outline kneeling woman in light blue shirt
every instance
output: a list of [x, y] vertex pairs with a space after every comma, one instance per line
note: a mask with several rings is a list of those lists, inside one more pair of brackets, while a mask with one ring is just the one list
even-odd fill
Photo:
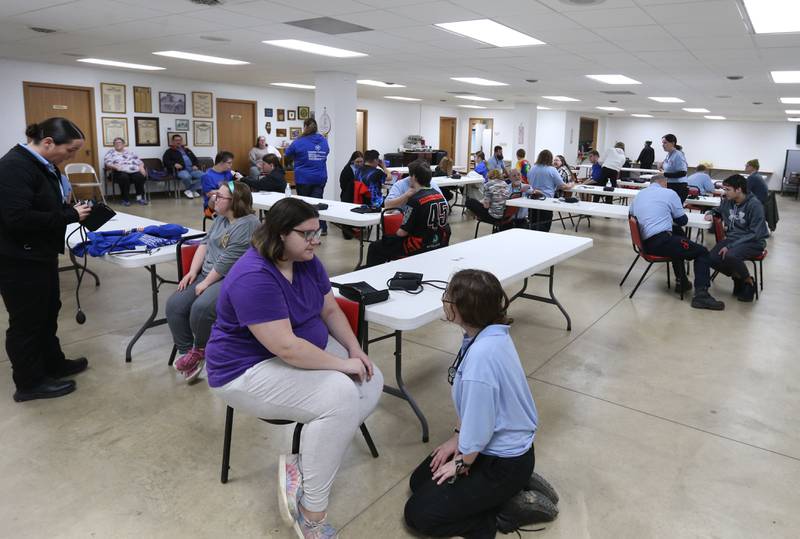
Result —
[[490, 273], [478, 270], [461, 270], [453, 276], [442, 299], [447, 319], [459, 325], [465, 332], [464, 343], [448, 373], [448, 380], [452, 385], [452, 396], [458, 417], [454, 435], [440, 446], [416, 468], [410, 479], [412, 494], [405, 507], [405, 520], [411, 528], [426, 535], [437, 536], [494, 537], [498, 527], [498, 517], [504, 505], [523, 490], [532, 474], [535, 460], [533, 443], [538, 421], [537, 412], [520, 360], [510, 336], [506, 315], [509, 300], [496, 277]]

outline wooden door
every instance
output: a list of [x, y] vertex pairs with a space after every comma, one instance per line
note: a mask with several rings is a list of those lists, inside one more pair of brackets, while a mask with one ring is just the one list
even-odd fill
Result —
[[448, 157], [455, 161], [456, 124], [457, 123], [457, 119], [453, 117], [440, 117], [439, 134], [439, 144], [438, 148], [447, 152]]
[[81, 129], [85, 136], [85, 142], [81, 150], [75, 154], [71, 160], [63, 162], [58, 166], [63, 170], [66, 164], [73, 163], [86, 163], [92, 165], [99, 174], [94, 100], [93, 88], [30, 82], [23, 82], [24, 100], [26, 119], [26, 125], [53, 117], [63, 117], [69, 119]]
[[[231, 151], [234, 155], [234, 161], [233, 168], [246, 176], [249, 174], [249, 151], [255, 144], [257, 136], [256, 116], [257, 102], [253, 101], [226, 99], [218, 98], [216, 102], [217, 106], [217, 145], [218, 151]], [[198, 149], [194, 148], [195, 153], [198, 153]]]
[[356, 114], [356, 150], [358, 151], [365, 152], [368, 148], [368, 111], [364, 109], [357, 109]]

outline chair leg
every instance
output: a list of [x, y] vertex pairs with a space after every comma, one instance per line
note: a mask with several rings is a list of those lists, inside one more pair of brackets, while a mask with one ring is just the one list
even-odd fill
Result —
[[622, 286], [631, 272], [633, 268], [638, 261], [640, 257], [638, 254], [630, 266], [622, 280], [619, 284], [619, 286]]
[[173, 345], [171, 353], [168, 362], [168, 366], [172, 366], [174, 363], [175, 358], [177, 353], [177, 347]]
[[223, 453], [221, 473], [221, 483], [225, 484], [228, 480], [228, 476], [230, 457], [230, 452], [234, 409], [228, 405], [226, 412], [226, 417], [224, 437], [223, 448]]
[[477, 238], [478, 234], [479, 227], [481, 222], [479, 218], [478, 220], [476, 217], [476, 226], [475, 230], [474, 239]]
[[360, 428], [361, 432], [368, 447], [373, 458], [378, 458], [379, 454], [368, 430], [365, 424], [361, 423]]
[[757, 301], [759, 298], [759, 283], [760, 279], [759, 279], [756, 261], [752, 261], [753, 269], [753, 277], [754, 281], [755, 297]]
[[759, 285], [761, 290], [763, 291], [764, 278], [763, 277], [763, 259], [759, 261], [760, 275], [758, 281], [759, 279]]
[[630, 300], [632, 298], [645, 278], [650, 268], [651, 268], [653, 264], [654, 263], [650, 262], [640, 278], [635, 287], [629, 296]]
[[304, 425], [298, 422], [294, 430], [292, 445], [292, 454], [299, 454], [300, 448], [301, 433]]

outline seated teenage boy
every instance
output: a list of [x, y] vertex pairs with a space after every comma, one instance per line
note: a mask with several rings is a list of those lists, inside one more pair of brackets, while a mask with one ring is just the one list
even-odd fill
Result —
[[685, 226], [688, 220], [679, 196], [672, 190], [667, 188], [667, 178], [662, 174], [657, 174], [651, 180], [651, 184], [636, 196], [630, 208], [630, 215], [637, 217], [641, 237], [646, 252], [653, 255], [673, 258], [672, 264], [676, 277], [676, 292], [691, 290], [692, 286], [687, 278], [684, 266], [684, 260], [694, 260], [694, 296], [691, 303], [692, 307], [700, 309], [724, 310], [724, 303], [715, 299], [709, 294], [710, 278], [708, 251], [705, 247], [673, 233], [673, 225]]
[[367, 266], [373, 266], [396, 259], [447, 246], [450, 238], [450, 228], [447, 222], [449, 210], [446, 200], [441, 193], [430, 186], [431, 170], [427, 163], [416, 161], [409, 166], [410, 192], [413, 193], [407, 201], [407, 208], [404, 213], [403, 222], [396, 236], [383, 236], [380, 241], [371, 243], [367, 255]]
[[369, 150], [364, 153], [364, 165], [356, 170], [355, 179], [359, 180], [366, 186], [370, 193], [370, 206], [374, 207], [378, 207], [382, 206], [384, 198], [382, 189], [387, 177], [385, 170], [380, 165], [380, 155], [378, 151], [374, 150]]
[[753, 301], [755, 290], [753, 279], [750, 275], [745, 261], [761, 254], [766, 246], [766, 240], [769, 235], [763, 206], [755, 195], [747, 192], [747, 179], [740, 175], [733, 175], [723, 181], [724, 198], [719, 206], [707, 212], [705, 218], [710, 221], [715, 216], [721, 216], [725, 227], [726, 237], [715, 245], [710, 252], [709, 261], [711, 267], [732, 278], [734, 283], [733, 293], [739, 301], [748, 302]]
[[[408, 209], [408, 202], [417, 191], [411, 189], [411, 181], [410, 176], [406, 176], [393, 184], [384, 200], [384, 209], [399, 209], [404, 212]], [[431, 178], [430, 186], [441, 194], [443, 193], [436, 183], [435, 179]], [[420, 160], [416, 160], [409, 165], [409, 172], [415, 165], [422, 164], [428, 165], [426, 161]]]

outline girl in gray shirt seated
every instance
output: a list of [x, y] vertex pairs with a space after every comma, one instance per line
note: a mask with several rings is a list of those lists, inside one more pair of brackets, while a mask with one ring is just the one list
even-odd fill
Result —
[[176, 347], [181, 356], [175, 363], [175, 367], [189, 382], [195, 380], [202, 371], [204, 363], [204, 349], [216, 316], [216, 304], [222, 280], [233, 265], [249, 247], [253, 233], [260, 224], [252, 208], [252, 196], [249, 187], [243, 183], [231, 181], [220, 185], [219, 189], [209, 193], [209, 205], [216, 213], [212, 226], [195, 253], [190, 267], [179, 283], [177, 291], [167, 300], [166, 317]]

